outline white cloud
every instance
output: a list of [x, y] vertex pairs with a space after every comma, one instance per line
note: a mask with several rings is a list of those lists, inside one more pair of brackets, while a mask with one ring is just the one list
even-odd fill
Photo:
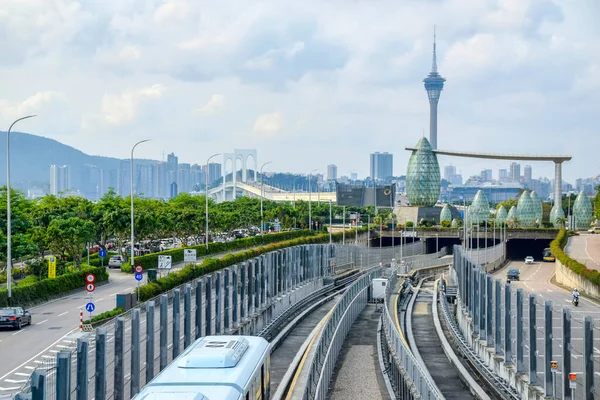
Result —
[[158, 84], [138, 90], [131, 90], [123, 92], [118, 95], [113, 95], [105, 94], [102, 100], [102, 111], [106, 122], [113, 125], [119, 125], [134, 120], [139, 107], [144, 101], [160, 99], [163, 96], [165, 89], [162, 85]]
[[52, 91], [37, 92], [23, 101], [11, 102], [6, 100], [0, 99], [0, 114], [4, 114], [5, 117], [15, 118], [38, 112], [45, 108], [52, 103], [58, 101], [64, 101], [64, 96], [60, 93]]
[[283, 127], [283, 118], [281, 114], [276, 112], [277, 113], [266, 114], [260, 115], [257, 119], [255, 123], [253, 128], [253, 132], [260, 135], [271, 136], [281, 131]]
[[214, 94], [208, 102], [203, 106], [199, 109], [199, 113], [207, 115], [212, 115], [222, 110], [225, 104], [225, 96], [218, 94]]
[[142, 55], [142, 53], [138, 47], [129, 45], [124, 47], [123, 47], [119, 53], [120, 58], [124, 60], [135, 60], [139, 59]]

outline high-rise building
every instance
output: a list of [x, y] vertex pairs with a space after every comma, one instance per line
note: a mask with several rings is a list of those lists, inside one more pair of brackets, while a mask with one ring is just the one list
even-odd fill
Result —
[[456, 175], [456, 167], [451, 165], [444, 167], [444, 179], [449, 182], [452, 182], [453, 177]]
[[222, 167], [220, 163], [209, 163], [208, 166], [208, 184], [209, 186], [221, 177], [222, 173]]
[[83, 192], [84, 197], [90, 200], [97, 201], [104, 194], [103, 171], [99, 167], [95, 165], [85, 164], [84, 167]]
[[330, 180], [336, 180], [337, 178], [337, 166], [333, 164], [331, 164], [327, 166], [327, 179]]
[[523, 181], [525, 185], [530, 186], [532, 181], [532, 168], [530, 165], [526, 165], [524, 168], [524, 170]]
[[430, 143], [433, 150], [437, 149], [437, 115], [439, 98], [444, 86], [445, 79], [441, 77], [437, 70], [436, 49], [436, 41], [435, 26], [434, 28], [433, 55], [431, 72], [429, 74], [424, 80], [424, 86], [427, 92], [430, 105]]
[[116, 169], [108, 169], [107, 179], [105, 179], [106, 187], [105, 193], [109, 191], [108, 190], [112, 188], [115, 193], [118, 193], [118, 170]]
[[350, 174], [350, 179], [354, 181], [358, 180], [358, 174], [354, 172]]
[[192, 184], [191, 183], [191, 165], [187, 163], [181, 163], [178, 167], [178, 190], [180, 193], [189, 192], [191, 191]]
[[135, 196], [142, 196], [148, 198], [153, 198], [157, 197], [155, 189], [156, 187], [155, 183], [156, 177], [156, 169], [154, 165], [142, 165], [138, 164], [135, 166], [134, 185]]
[[191, 189], [192, 191], [197, 190], [200, 185], [204, 185], [204, 180], [205, 180], [202, 166], [198, 165], [199, 164], [195, 164], [191, 166], [191, 170], [190, 174], [191, 178]]
[[520, 182], [520, 164], [513, 162], [510, 166], [510, 180], [516, 182]]
[[504, 169], [499, 169], [498, 172], [498, 180], [501, 181], [505, 181], [509, 179], [508, 170]]
[[483, 169], [480, 174], [480, 177], [483, 182], [488, 182], [493, 180], [492, 175], [492, 170], [490, 169]]
[[169, 190], [169, 185], [167, 182], [167, 163], [163, 162], [158, 162], [154, 167], [155, 172], [154, 187], [154, 197], [164, 199], [168, 198]]
[[393, 176], [393, 155], [389, 153], [385, 152], [381, 153], [380, 152], [370, 153], [370, 176], [372, 180], [376, 180], [381, 181], [390, 180]]
[[119, 165], [118, 176], [118, 186], [117, 191], [120, 196], [125, 197], [131, 195], [130, 180], [130, 161], [126, 160], [122, 160]]
[[62, 192], [69, 191], [71, 188], [71, 175], [70, 166], [68, 165], [59, 166], [55, 165], [50, 165], [50, 194], [55, 195], [55, 196]]
[[178, 176], [178, 157], [173, 153], [172, 153], [167, 156], [167, 179], [168, 185], [170, 185], [174, 182], [178, 183], [177, 182]]

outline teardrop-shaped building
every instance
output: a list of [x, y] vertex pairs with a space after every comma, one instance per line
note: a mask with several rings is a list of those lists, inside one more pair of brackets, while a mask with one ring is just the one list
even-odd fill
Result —
[[530, 192], [526, 190], [521, 195], [518, 201], [517, 206], [517, 213], [518, 223], [520, 227], [524, 228], [528, 228], [535, 227], [536, 223], [536, 207], [530, 196]]
[[563, 210], [562, 207], [558, 208], [554, 205], [550, 213], [549, 220], [550, 218], [550, 223], [552, 223], [554, 227], [559, 228], [557, 227], [561, 227], [564, 225], [564, 221], [565, 215]]
[[576, 230], [583, 229], [588, 229], [593, 219], [593, 210], [592, 205], [590, 200], [585, 194], [582, 190], [576, 198], [573, 207], [573, 211], [574, 225]]
[[517, 208], [516, 206], [512, 206], [509, 211], [507, 215], [506, 221], [508, 226], [513, 227], [517, 226], [518, 219], [517, 212]]
[[478, 190], [469, 208], [469, 219], [473, 224], [477, 224], [482, 223], [488, 220], [490, 211], [489, 203], [485, 194], [482, 190]]
[[452, 221], [452, 213], [449, 205], [447, 203], [442, 209], [442, 210], [440, 214], [440, 223], [443, 221]]
[[535, 215], [536, 221], [538, 226], [541, 225], [543, 217], [543, 208], [541, 199], [538, 196], [535, 191], [531, 191], [530, 196], [531, 199], [535, 208]]
[[456, 219], [453, 219], [451, 223], [451, 227], [453, 228], [457, 228], [458, 227], [458, 223]]
[[498, 225], [501, 225], [505, 223], [508, 215], [506, 210], [504, 206], [500, 206], [496, 213], [496, 217], [495, 220]]
[[407, 196], [411, 206], [424, 207], [431, 207], [435, 205], [440, 195], [440, 170], [436, 154], [433, 153], [431, 145], [425, 137], [422, 137], [417, 144], [415, 149], [410, 156], [407, 169], [406, 178], [406, 188]]

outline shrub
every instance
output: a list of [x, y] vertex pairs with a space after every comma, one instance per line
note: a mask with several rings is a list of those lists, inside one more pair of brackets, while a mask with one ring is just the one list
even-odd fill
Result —
[[[108, 280], [108, 274], [105, 268], [95, 268], [82, 264], [82, 268], [69, 273], [58, 276], [54, 279], [46, 278], [32, 284], [24, 286], [20, 285], [12, 289], [12, 298], [11, 303], [23, 306], [42, 302], [47, 300], [54, 296], [77, 289], [82, 288], [86, 285], [85, 276], [89, 273], [95, 274], [96, 278], [96, 282], [102, 282]], [[0, 290], [0, 307], [9, 305], [7, 290]]]
[[564, 252], [564, 248], [567, 244], [570, 233], [564, 229], [561, 229], [558, 233], [556, 238], [550, 244], [551, 253], [559, 260], [561, 264], [568, 268], [575, 273], [582, 276], [591, 282], [597, 285], [600, 285], [600, 271], [587, 269], [587, 267], [576, 260], [571, 258]]
[[24, 279], [20, 280], [17, 284], [18, 287], [21, 287], [31, 285], [37, 283], [39, 280], [37, 276], [35, 275], [29, 275]]
[[115, 308], [115, 309], [104, 312], [88, 320], [84, 320], [83, 323], [87, 324], [91, 324], [97, 322], [116, 317], [125, 312], [126, 311], [120, 308]]

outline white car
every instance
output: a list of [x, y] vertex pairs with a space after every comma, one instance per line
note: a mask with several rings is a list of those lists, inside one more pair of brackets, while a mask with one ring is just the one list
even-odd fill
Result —
[[529, 256], [525, 258], [525, 264], [533, 264], [534, 262], [534, 258], [531, 256]]

